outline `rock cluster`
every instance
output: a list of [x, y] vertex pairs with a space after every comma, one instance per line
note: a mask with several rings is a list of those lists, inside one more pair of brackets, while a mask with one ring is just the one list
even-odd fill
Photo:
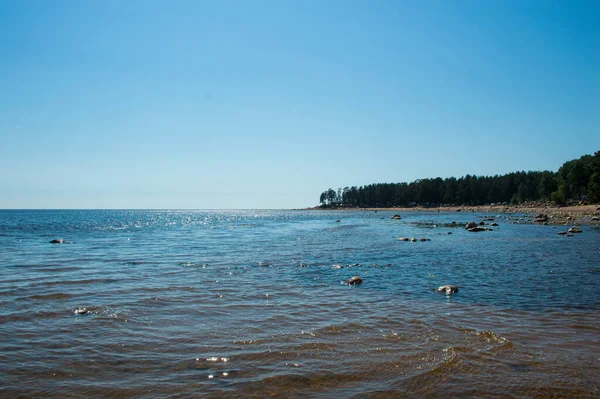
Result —
[[413, 237], [411, 238], [405, 237], [401, 237], [397, 239], [400, 241], [403, 241], [408, 242], [406, 241], [414, 242], [421, 241], [419, 242], [424, 242], [431, 241], [431, 239], [429, 238], [417, 238]]

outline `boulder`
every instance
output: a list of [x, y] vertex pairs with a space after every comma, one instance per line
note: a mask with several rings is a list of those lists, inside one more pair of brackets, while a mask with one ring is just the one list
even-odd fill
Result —
[[345, 281], [346, 284], [351, 285], [361, 284], [362, 283], [362, 279], [361, 278], [357, 276], [354, 276], [349, 279]]
[[397, 215], [394, 215], [390, 218], [396, 220], [400, 220], [401, 218], [401, 216], [396, 214]]
[[407, 237], [401, 237], [397, 239], [400, 241], [407, 241], [411, 240]]
[[548, 216], [540, 213], [541, 214], [536, 215], [534, 219], [534, 222], [537, 223], [544, 223], [548, 221]]
[[476, 227], [468, 228], [467, 231], [471, 232], [475, 232], [486, 231], [487, 229], [483, 227], [475, 226]]
[[56, 244], [60, 244], [64, 243], [64, 240], [61, 238], [57, 238], [59, 239], [54, 239], [50, 241], [49, 242], [49, 243]]
[[582, 230], [577, 227], [573, 227], [575, 226], [571, 227], [568, 231], [568, 233], [582, 233]]
[[416, 242], [418, 240], [414, 237], [413, 237], [409, 240], [412, 242]]
[[457, 286], [448, 284], [449, 285], [443, 285], [436, 289], [435, 290], [436, 292], [441, 293], [448, 295], [451, 295], [458, 292], [459, 290]]
[[472, 222], [468, 222], [465, 226], [465, 229], [469, 230], [469, 229], [477, 227], [477, 224], [475, 222], [471, 221]]
[[591, 221], [600, 221], [600, 217], [598, 216], [592, 216], [591, 219]]

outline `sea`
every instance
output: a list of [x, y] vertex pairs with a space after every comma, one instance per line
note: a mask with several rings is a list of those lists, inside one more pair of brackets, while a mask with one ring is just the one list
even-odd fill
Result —
[[[233, 210], [0, 210], [0, 398], [389, 398], [404, 397], [427, 398], [596, 398], [600, 397], [600, 227], [581, 226], [583, 232], [569, 237], [556, 234], [570, 226], [527, 225], [527, 215], [495, 215], [461, 212], [455, 213], [405, 212], [395, 221], [391, 211]], [[499, 224], [483, 232], [467, 232], [463, 226], [470, 221], [491, 223]], [[436, 292], [436, 287], [453, 283], [460, 290], [452, 296]], [[348, 285], [343, 282], [355, 275], [363, 284]], [[399, 241], [399, 237], [430, 239], [426, 241]], [[60, 245], [49, 243], [58, 237], [66, 241]]]

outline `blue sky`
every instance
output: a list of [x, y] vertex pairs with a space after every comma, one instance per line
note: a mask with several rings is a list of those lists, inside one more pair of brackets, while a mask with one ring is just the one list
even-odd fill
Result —
[[556, 170], [563, 162], [600, 149], [600, 1], [336, 1], [93, 1], [0, 1], [0, 208], [289, 208], [314, 206], [325, 189], [382, 182], [410, 181], [424, 177], [500, 174], [518, 170]]

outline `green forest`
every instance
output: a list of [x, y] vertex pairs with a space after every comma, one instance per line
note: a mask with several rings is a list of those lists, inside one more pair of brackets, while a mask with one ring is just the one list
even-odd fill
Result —
[[358, 187], [354, 186], [327, 190], [320, 195], [320, 208], [349, 207], [374, 207], [464, 205], [509, 204], [518, 204], [528, 201], [551, 201], [559, 206], [575, 201], [585, 201], [591, 203], [600, 203], [600, 151], [596, 151], [593, 155], [585, 155], [577, 159], [565, 162], [556, 172], [544, 171], [513, 172], [504, 175], [484, 176], [468, 175], [458, 178], [453, 177], [442, 179], [441, 177], [421, 179], [408, 183], [378, 183]]

